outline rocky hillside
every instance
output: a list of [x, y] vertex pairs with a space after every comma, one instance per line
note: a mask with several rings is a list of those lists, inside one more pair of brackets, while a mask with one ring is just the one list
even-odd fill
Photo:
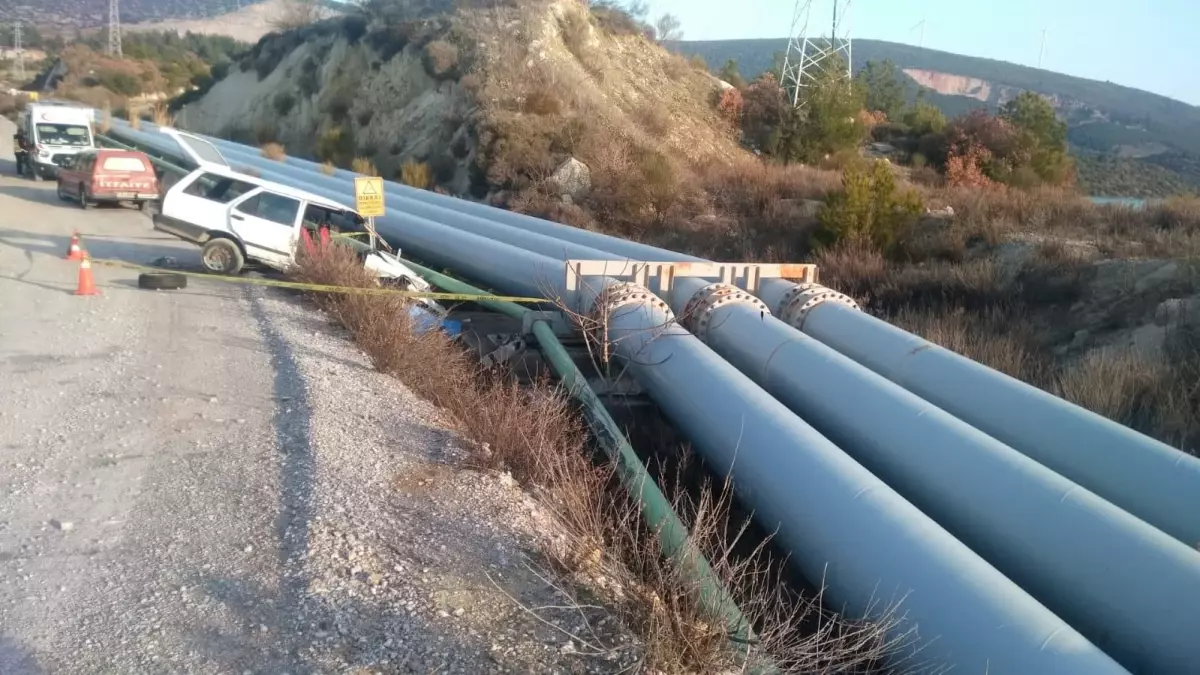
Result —
[[[1184, 188], [1200, 191], [1200, 108], [1180, 101], [1107, 82], [1094, 81], [990, 59], [972, 57], [877, 40], [854, 40], [855, 67], [860, 67], [868, 61], [890, 59], [910, 78], [913, 94], [918, 87], [928, 90], [928, 98], [951, 117], [981, 106], [995, 110], [1022, 91], [1035, 91], [1049, 98], [1069, 125], [1069, 141], [1084, 161], [1083, 178], [1094, 176], [1093, 193], [1129, 196], [1118, 191], [1123, 187], [1146, 188], [1137, 184], [1139, 178], [1166, 190]], [[701, 56], [715, 69], [731, 58], [737, 61], [743, 76], [752, 77], [771, 68], [776, 58], [786, 50], [787, 40], [730, 40], [671, 43], [672, 48], [684, 54]], [[1128, 177], [1118, 185], [1107, 185], [1097, 181], [1110, 171], [1090, 171], [1089, 162], [1123, 159], [1121, 172]], [[1137, 175], [1137, 168], [1144, 168], [1144, 175]]]
[[[191, 129], [257, 143], [278, 142], [291, 154], [311, 156], [340, 165], [368, 161], [388, 178], [401, 176], [405, 165], [422, 167], [434, 184], [451, 192], [511, 201], [552, 195], [559, 207], [580, 200], [619, 200], [638, 211], [663, 211], [680, 176], [714, 162], [750, 157], [736, 142], [732, 128], [718, 113], [714, 104], [722, 84], [705, 70], [647, 40], [640, 32], [595, 16], [577, 0], [545, 0], [478, 9], [416, 12], [407, 3], [379, 3], [367, 14], [333, 19], [291, 33], [265, 36], [224, 78], [176, 113], [178, 123]], [[640, 195], [620, 194], [629, 175], [642, 174]]]

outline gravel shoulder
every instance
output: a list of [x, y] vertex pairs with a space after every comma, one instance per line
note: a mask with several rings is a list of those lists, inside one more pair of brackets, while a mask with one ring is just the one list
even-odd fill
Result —
[[622, 669], [631, 654], [605, 613], [572, 608], [528, 554], [544, 527], [531, 499], [507, 477], [464, 470], [454, 436], [438, 420], [438, 412], [398, 383], [371, 370], [364, 356], [315, 310], [283, 291], [194, 280], [182, 291], [141, 291], [131, 270], [95, 267], [99, 297], [74, 297], [78, 265], [62, 260], [72, 228], [79, 229], [92, 256], [143, 263], [168, 254], [187, 266], [198, 261], [197, 250], [152, 231], [146, 216], [126, 209], [79, 210], [56, 202], [52, 185], [13, 179], [11, 164], [0, 161], [0, 466], [0, 673], [375, 673], [608, 672]]

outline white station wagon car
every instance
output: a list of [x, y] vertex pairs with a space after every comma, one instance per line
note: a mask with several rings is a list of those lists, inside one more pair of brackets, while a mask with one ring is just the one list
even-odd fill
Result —
[[[302, 240], [302, 228], [308, 228], [315, 241], [318, 227], [331, 226], [342, 232], [365, 232], [365, 219], [351, 208], [317, 195], [233, 170], [214, 145], [203, 139], [171, 129], [161, 129], [162, 133], [171, 136], [199, 167], [170, 187], [163, 198], [160, 211], [153, 216], [154, 228], [200, 245], [205, 268], [218, 274], [237, 275], [249, 260], [283, 272], [291, 267]], [[396, 256], [350, 238], [340, 238], [339, 242], [351, 247], [358, 253], [366, 268], [382, 279], [393, 280], [410, 290], [424, 291], [432, 288]]]

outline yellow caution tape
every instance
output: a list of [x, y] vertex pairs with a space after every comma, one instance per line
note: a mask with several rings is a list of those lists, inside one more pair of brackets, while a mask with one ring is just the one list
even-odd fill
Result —
[[288, 288], [307, 291], [372, 295], [398, 295], [409, 298], [454, 301], [499, 301], [515, 303], [546, 303], [548, 299], [513, 296], [489, 295], [412, 291], [384, 288], [361, 288], [293, 282], [259, 278], [228, 276], [145, 266], [118, 260], [98, 259], [90, 259], [93, 264], [151, 272], [176, 274], [208, 280], [242, 284]]

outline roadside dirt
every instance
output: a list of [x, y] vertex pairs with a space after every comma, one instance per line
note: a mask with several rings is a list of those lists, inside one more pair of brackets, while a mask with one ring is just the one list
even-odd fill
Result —
[[57, 202], [51, 182], [39, 185], [12, 177], [12, 162], [0, 160], [0, 533], [0, 674], [95, 673], [373, 673], [612, 672], [628, 667], [632, 645], [593, 653], [578, 638], [602, 623], [593, 610], [574, 609], [528, 555], [538, 534], [533, 503], [508, 477], [461, 470], [455, 436], [437, 423], [437, 412], [395, 381], [375, 373], [329, 322], [295, 297], [272, 289], [194, 280], [181, 291], [140, 291], [134, 271], [96, 266], [100, 297], [74, 297], [79, 265], [62, 259], [74, 228], [93, 257], [143, 263], [168, 255], [187, 265], [198, 263], [198, 250], [153, 231], [146, 216], [126, 208], [82, 210]]

